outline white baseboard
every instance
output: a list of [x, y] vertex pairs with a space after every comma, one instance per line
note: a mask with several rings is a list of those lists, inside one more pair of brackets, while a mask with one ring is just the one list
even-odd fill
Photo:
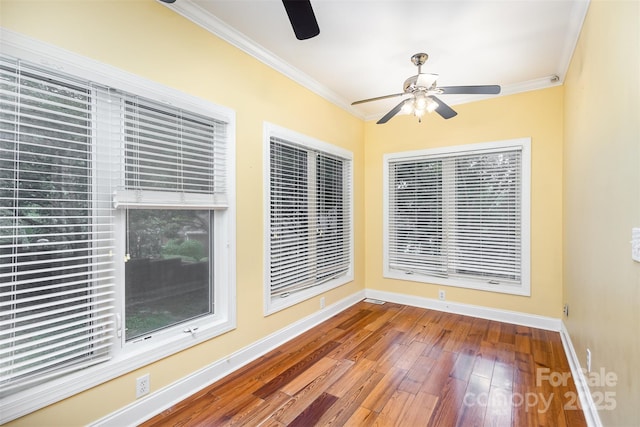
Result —
[[[471, 305], [437, 300], [403, 294], [368, 289], [356, 293], [276, 332], [186, 377], [124, 407], [91, 424], [91, 426], [108, 427], [134, 426], [139, 424], [190, 396], [286, 342], [337, 314], [365, 298], [369, 298], [406, 305], [436, 310], [554, 331], [561, 331], [562, 323], [560, 319]], [[602, 427], [595, 412], [598, 423], [589, 423], [590, 427]], [[581, 393], [581, 403], [586, 407]], [[569, 359], [569, 351], [565, 348]], [[579, 378], [575, 373], [573, 378]], [[586, 382], [581, 385], [586, 388]]]
[[561, 327], [560, 334], [565, 353], [569, 363], [572, 377], [576, 386], [577, 391], [580, 402], [588, 427], [602, 427], [597, 408], [591, 394], [588, 384], [571, 340], [570, 335], [563, 322], [561, 322]]
[[307, 317], [300, 320], [220, 360], [214, 362], [208, 366], [120, 409], [94, 422], [90, 426], [110, 427], [135, 426], [178, 403], [186, 398], [210, 385], [277, 347], [339, 313], [365, 298], [365, 291], [360, 291]]
[[367, 297], [384, 301], [470, 316], [559, 332], [565, 353], [567, 357], [580, 401], [588, 427], [603, 427], [596, 406], [592, 398], [587, 381], [585, 377], [571, 340], [569, 333], [561, 319], [553, 318], [510, 311], [431, 299], [402, 294], [367, 289], [365, 293]]
[[413, 306], [464, 315], [491, 320], [548, 330], [555, 331], [560, 331], [561, 325], [561, 319], [505, 310], [432, 299], [397, 293], [367, 289], [365, 292], [367, 297], [405, 305]]

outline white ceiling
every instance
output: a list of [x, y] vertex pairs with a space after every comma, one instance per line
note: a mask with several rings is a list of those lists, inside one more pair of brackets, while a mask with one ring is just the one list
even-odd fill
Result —
[[[438, 86], [500, 84], [503, 95], [562, 84], [589, 4], [589, 0], [336, 0], [311, 0], [320, 29], [319, 36], [301, 41], [296, 39], [281, 0], [177, 0], [167, 6], [326, 98], [362, 118], [378, 119], [399, 102], [401, 98], [372, 102], [351, 107], [352, 101], [401, 92], [404, 79], [417, 73], [417, 69], [409, 60], [414, 53], [427, 52], [430, 58], [421, 71], [439, 74]], [[451, 105], [487, 98], [483, 95], [440, 95], [441, 99]]]

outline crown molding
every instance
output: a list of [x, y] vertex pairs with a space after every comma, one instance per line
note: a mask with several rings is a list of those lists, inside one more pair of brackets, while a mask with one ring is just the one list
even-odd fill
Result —
[[565, 38], [563, 50], [559, 63], [560, 62], [558, 73], [559, 80], [561, 84], [563, 83], [569, 68], [576, 47], [580, 36], [582, 27], [590, 4], [590, 0], [579, 0], [574, 3], [574, 6], [569, 23], [569, 30], [567, 33], [570, 37]]
[[170, 4], [157, 0], [163, 5], [244, 52], [327, 100], [350, 113], [360, 118], [365, 118], [345, 100], [322, 84], [288, 63], [256, 42], [250, 39], [204, 9], [189, 0], [181, 0]]
[[[379, 119], [381, 114], [365, 115], [336, 93], [254, 41], [250, 39], [190, 0], [182, 0], [169, 4], [158, 0], [160, 3], [203, 28], [218, 37], [246, 53], [325, 99], [355, 116], [367, 121]], [[559, 61], [560, 65], [557, 74], [543, 77], [527, 81], [503, 85], [501, 93], [497, 96], [504, 96], [562, 85], [571, 61], [590, 2], [590, 0], [577, 0], [569, 24], [571, 37], [564, 40], [563, 52]], [[496, 97], [496, 95], [447, 95], [446, 103], [452, 106]]]

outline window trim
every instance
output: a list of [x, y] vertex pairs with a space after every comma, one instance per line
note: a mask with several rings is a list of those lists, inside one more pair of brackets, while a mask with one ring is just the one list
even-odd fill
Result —
[[[264, 213], [263, 217], [264, 243], [264, 283], [263, 287], [264, 301], [264, 315], [267, 316], [333, 289], [353, 281], [354, 275], [354, 236], [353, 205], [354, 201], [353, 192], [353, 153], [348, 150], [271, 123], [264, 122], [263, 129], [263, 199]], [[272, 137], [289, 141], [302, 147], [324, 152], [331, 155], [343, 158], [350, 163], [349, 176], [345, 177], [350, 184], [350, 191], [348, 195], [349, 215], [348, 220], [350, 225], [349, 238], [349, 267], [347, 273], [343, 276], [309, 288], [298, 291], [286, 298], [275, 300], [271, 296], [270, 273], [270, 168], [270, 145]]]
[[[132, 348], [115, 351], [111, 360], [10, 395], [0, 401], [0, 424], [5, 423], [155, 362], [188, 348], [235, 329], [237, 324], [236, 299], [236, 225], [235, 165], [236, 115], [234, 110], [172, 88], [87, 57], [0, 27], [0, 37], [4, 54], [80, 78], [133, 93], [193, 111], [207, 114], [227, 123], [227, 151], [226, 155], [227, 169], [228, 208], [220, 215], [214, 215], [214, 249], [220, 257], [219, 267], [214, 270], [214, 281], [226, 286], [214, 286], [216, 311], [220, 315], [213, 324], [201, 325], [195, 335], [183, 333], [163, 341], [150, 339], [143, 348]], [[114, 346], [120, 347], [121, 343], [117, 337]], [[123, 293], [119, 290], [118, 299], [123, 299]], [[123, 289], [123, 283], [116, 286]]]
[[[383, 171], [383, 277], [393, 279], [456, 287], [516, 295], [531, 296], [530, 264], [531, 238], [530, 234], [531, 224], [531, 139], [527, 137], [507, 140], [454, 146], [384, 154], [382, 163]], [[520, 196], [521, 208], [521, 282], [519, 286], [502, 284], [491, 285], [483, 281], [475, 281], [469, 278], [445, 278], [414, 273], [410, 274], [389, 268], [389, 252], [390, 246], [389, 223], [390, 216], [389, 171], [390, 162], [406, 160], [416, 160], [476, 153], [508, 150], [510, 149], [521, 149], [521, 192]]]

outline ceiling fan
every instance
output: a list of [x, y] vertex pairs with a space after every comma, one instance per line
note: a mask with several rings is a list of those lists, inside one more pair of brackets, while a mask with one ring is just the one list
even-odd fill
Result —
[[[305, 40], [317, 36], [320, 32], [318, 25], [310, 0], [282, 0], [284, 6], [289, 19], [297, 39], [300, 40]], [[159, 0], [170, 5], [177, 0]]]
[[282, 0], [286, 11], [295, 34], [298, 40], [305, 40], [317, 36], [320, 32], [318, 25], [310, 0]]
[[438, 87], [436, 83], [438, 74], [422, 73], [421, 68], [429, 57], [426, 53], [416, 53], [411, 58], [412, 63], [418, 67], [418, 74], [410, 77], [404, 81], [403, 92], [394, 94], [376, 97], [353, 102], [351, 105], [355, 105], [368, 102], [406, 95], [412, 95], [402, 101], [382, 117], [376, 124], [383, 124], [399, 113], [414, 114], [420, 122], [423, 115], [434, 111], [445, 119], [453, 118], [458, 113], [436, 96], [443, 94], [499, 94], [501, 89], [499, 85], [459, 86], [448, 86]]

